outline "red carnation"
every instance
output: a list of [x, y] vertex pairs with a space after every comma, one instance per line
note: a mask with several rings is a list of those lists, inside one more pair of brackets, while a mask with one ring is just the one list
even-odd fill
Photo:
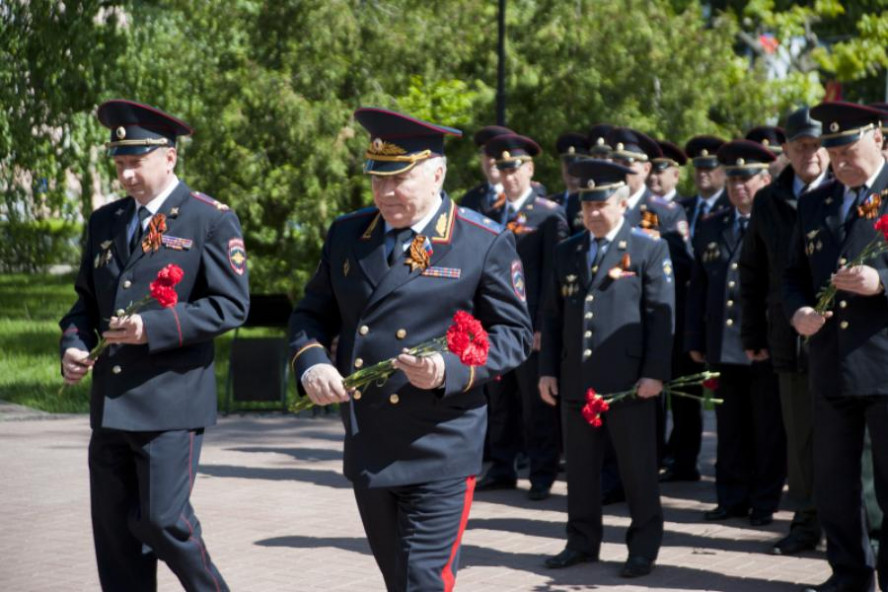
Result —
[[184, 271], [177, 265], [173, 264], [169, 264], [158, 272], [155, 281], [150, 283], [150, 296], [156, 300], [164, 308], [169, 308], [175, 306], [178, 301], [178, 295], [173, 287], [181, 281], [184, 276]]
[[155, 283], [171, 287], [176, 285], [184, 278], [184, 271], [177, 265], [173, 264], [169, 264], [158, 272]]
[[875, 230], [881, 232], [885, 240], [888, 241], [888, 213], [880, 217], [874, 225]]
[[448, 329], [446, 335], [447, 349], [459, 357], [462, 364], [470, 366], [483, 366], [486, 362], [489, 349], [488, 335], [481, 323], [470, 314], [464, 311], [459, 311], [454, 314], [453, 323]]
[[720, 386], [718, 378], [710, 378], [703, 381], [702, 384], [703, 387], [712, 391], [717, 391]]
[[609, 403], [602, 396], [597, 394], [593, 388], [589, 388], [586, 392], [586, 403], [581, 411], [584, 418], [591, 426], [596, 428], [602, 425], [601, 415], [609, 410]]

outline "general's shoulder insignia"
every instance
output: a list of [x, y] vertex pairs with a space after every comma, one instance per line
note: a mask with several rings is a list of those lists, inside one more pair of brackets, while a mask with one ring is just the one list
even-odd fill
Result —
[[228, 257], [230, 264], [232, 270], [239, 275], [243, 275], [245, 271], [247, 258], [244, 242], [241, 238], [234, 238], [229, 240], [228, 247]]
[[526, 302], [526, 285], [523, 271], [523, 267], [520, 259], [517, 259], [512, 262], [510, 274], [513, 288], [515, 294], [522, 302]]

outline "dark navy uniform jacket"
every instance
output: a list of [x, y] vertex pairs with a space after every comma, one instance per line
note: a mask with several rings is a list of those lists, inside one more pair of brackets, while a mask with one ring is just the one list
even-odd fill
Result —
[[248, 313], [249, 297], [246, 258], [239, 221], [228, 207], [180, 182], [158, 210], [165, 215], [167, 228], [158, 251], [146, 253], [139, 247], [129, 255], [128, 226], [133, 219], [136, 203], [131, 197], [105, 205], [90, 216], [86, 243], [75, 287], [79, 299], [62, 320], [61, 353], [70, 347], [88, 350], [98, 344], [98, 334], [107, 329], [110, 317], [149, 294], [149, 285], [164, 266], [173, 263], [181, 267], [185, 276], [175, 288], [180, 301], [173, 308], [163, 309], [154, 300], [140, 311], [149, 343], [141, 345], [113, 345], [102, 354], [94, 367], [91, 397], [91, 427], [136, 431], [156, 431], [196, 428], [215, 424], [217, 404], [213, 338], [243, 323]]
[[741, 317], [739, 263], [742, 241], [734, 232], [736, 212], [734, 208], [714, 212], [699, 222], [694, 239], [695, 264], [688, 293], [686, 316], [686, 336], [685, 347], [687, 351], [699, 351], [705, 354], [707, 362], [711, 364], [726, 364], [749, 365], [750, 361], [745, 354], [741, 338]]
[[335, 365], [342, 375], [398, 355], [402, 349], [445, 335], [457, 310], [472, 313], [489, 332], [490, 349], [486, 366], [466, 367], [452, 353], [445, 353], [445, 383], [441, 389], [425, 390], [412, 387], [402, 372], [397, 372], [381, 385], [370, 385], [353, 395], [353, 400], [341, 406], [345, 426], [344, 473], [356, 486], [391, 487], [473, 475], [480, 472], [487, 417], [483, 383], [520, 365], [530, 354], [533, 335], [526, 305], [522, 264], [516, 252], [513, 235], [475, 212], [455, 205], [447, 196], [423, 234], [430, 238], [433, 251], [428, 269], [411, 271], [402, 261], [389, 269], [385, 256], [383, 219], [375, 207], [339, 217], [329, 229], [318, 270], [307, 285], [303, 299], [291, 316], [291, 361], [300, 390], [302, 374], [315, 363], [331, 363], [326, 349], [335, 335], [339, 335]]
[[[556, 247], [555, 270], [547, 299], [540, 357], [540, 375], [559, 378], [559, 396], [568, 401], [582, 401], [587, 388], [592, 387], [601, 394], [632, 389], [639, 378], [644, 377], [666, 381], [670, 379], [674, 312], [674, 273], [665, 241], [650, 237], [624, 222], [599, 265], [598, 272], [593, 275], [587, 260], [591, 233], [576, 234]], [[629, 267], [619, 279], [612, 278], [608, 273], [622, 262], [624, 255], [629, 255]]]
[[[675, 198], [674, 203], [679, 203], [685, 211], [686, 220], [689, 222], [689, 228], [692, 238], [700, 221], [703, 216], [703, 199], [698, 195], [687, 198]], [[709, 212], [710, 214], [725, 208], [733, 207], [728, 198], [726, 189], [722, 189], [718, 198], [717, 198]]]
[[[888, 395], [888, 295], [884, 292], [871, 297], [839, 291], [833, 309], [834, 316], [809, 340], [809, 369], [812, 387], [824, 397]], [[789, 318], [802, 306], [815, 306], [818, 292], [841, 265], [857, 256], [866, 245], [880, 234], [872, 227], [877, 218], [869, 219], [858, 217], [845, 230], [841, 211], [845, 186], [835, 180], [801, 196], [798, 205], [798, 219], [793, 237], [789, 263], [784, 276], [784, 294], [786, 313]], [[888, 211], [888, 165], [884, 165], [868, 195], [880, 196], [879, 217]], [[883, 286], [888, 286], [888, 253], [864, 263], [878, 271]]]
[[[554, 253], [555, 245], [567, 236], [567, 224], [561, 209], [557, 204], [546, 199], [529, 197], [514, 216], [511, 222], [506, 224], [507, 230], [515, 234], [517, 252], [521, 258], [524, 267], [528, 308], [535, 330], [541, 330], [542, 322], [542, 302], [554, 265]], [[505, 204], [487, 213], [495, 221], [502, 220]]]
[[480, 213], [485, 214], [492, 208], [498, 197], [495, 193], [495, 189], [486, 182], [484, 182], [467, 191], [460, 200], [459, 206], [470, 209]]

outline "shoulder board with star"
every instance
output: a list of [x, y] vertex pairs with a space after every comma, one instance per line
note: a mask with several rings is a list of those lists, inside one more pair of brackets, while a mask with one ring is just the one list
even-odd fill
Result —
[[541, 197], [537, 197], [534, 202], [535, 205], [546, 208], [546, 209], [553, 210], [559, 208], [559, 205], [550, 199]]
[[653, 195], [651, 201], [652, 203], [662, 207], [669, 210], [672, 210], [679, 206], [673, 201], [670, 201], [663, 198], [661, 196]]
[[652, 242], [655, 242], [661, 240], [659, 236], [654, 236], [637, 227], [632, 227], [630, 231], [632, 235], [637, 237], [646, 239]]
[[468, 208], [462, 207], [457, 208], [457, 218], [495, 234], [499, 234], [502, 230], [502, 226], [486, 216]]
[[201, 192], [191, 191], [191, 196], [199, 201], [208, 205], [212, 206], [221, 211], [226, 211], [230, 210], [229, 206], [220, 202], [217, 200]]

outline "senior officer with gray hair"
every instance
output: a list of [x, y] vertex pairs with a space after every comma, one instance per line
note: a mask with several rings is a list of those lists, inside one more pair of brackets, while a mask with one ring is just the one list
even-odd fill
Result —
[[[670, 378], [674, 309], [674, 279], [667, 243], [632, 227], [624, 217], [629, 191], [626, 177], [635, 173], [626, 166], [590, 158], [570, 165], [570, 172], [581, 179], [582, 210], [587, 232], [575, 235], [557, 245], [554, 271], [545, 311], [540, 358], [540, 397], [552, 406], [560, 396], [567, 466], [568, 502], [567, 544], [563, 551], [545, 561], [548, 568], [562, 568], [598, 559], [603, 536], [601, 477], [605, 438], [610, 433], [627, 498], [631, 520], [626, 536], [629, 555], [619, 575], [634, 578], [650, 573], [659, 551], [663, 533], [663, 515], [659, 497], [657, 451], [657, 409], [664, 382]], [[590, 387], [603, 394], [637, 388], [637, 397], [614, 403], [604, 416], [602, 427], [594, 427], [582, 416], [586, 390]]]
[[[345, 428], [344, 473], [352, 483], [365, 531], [388, 590], [453, 590], [460, 543], [471, 503], [476, 475], [481, 469], [487, 410], [482, 384], [519, 366], [529, 356], [533, 341], [532, 325], [527, 311], [522, 263], [515, 249], [514, 235], [478, 213], [456, 205], [441, 189], [445, 178], [444, 137], [462, 132], [387, 110], [363, 107], [355, 112], [355, 119], [371, 133], [364, 171], [370, 175], [374, 206], [339, 217], [330, 226], [318, 268], [290, 319], [292, 364], [299, 388], [319, 406], [339, 402]], [[489, 332], [490, 350], [485, 366], [465, 367], [452, 352], [417, 358], [403, 353], [403, 349], [444, 335], [457, 311], [472, 313]], [[395, 356], [397, 372], [383, 383], [348, 392], [343, 385], [343, 375]], [[330, 359], [327, 348], [336, 335], [340, 335], [335, 360]], [[428, 260], [413, 260], [416, 250], [426, 252]]]
[[[177, 161], [176, 137], [191, 134], [189, 125], [153, 107], [124, 100], [104, 102], [97, 111], [100, 122], [111, 130], [108, 147], [127, 197], [100, 208], [89, 217], [86, 243], [76, 283], [77, 301], [61, 322], [62, 369], [67, 383], [77, 383], [92, 368], [89, 460], [92, 519], [100, 582], [105, 591], [155, 591], [157, 559], [165, 561], [186, 590], [228, 590], [227, 585], [207, 552], [199, 522], [189, 500], [198, 465], [204, 428], [215, 423], [217, 406], [213, 338], [245, 321], [249, 305], [246, 256], [238, 218], [228, 207], [203, 194], [191, 190], [174, 172]], [[134, 314], [124, 316], [124, 308], [145, 296], [160, 270], [169, 264], [177, 264], [185, 274], [176, 288], [178, 304], [164, 309], [153, 302]], [[98, 332], [112, 345], [93, 363], [87, 354], [98, 342]]]
[[[811, 109], [811, 117], [823, 123], [822, 143], [828, 152], [836, 179], [801, 197], [790, 257], [784, 277], [784, 299], [787, 312], [795, 329], [809, 340], [810, 387], [814, 403], [814, 486], [816, 507], [827, 542], [827, 556], [833, 573], [827, 581], [810, 589], [822, 592], [873, 590], [873, 568], [877, 570], [881, 589], [888, 587], [888, 530], [881, 529], [878, 557], [874, 560], [861, 505], [861, 460], [865, 428], [869, 430], [872, 446], [876, 495], [883, 510], [888, 508], [888, 363], [888, 302], [884, 291], [888, 280], [888, 255], [883, 254], [860, 265], [847, 266], [870, 241], [880, 236], [872, 225], [888, 208], [888, 168], [882, 155], [881, 111], [846, 102], [824, 102]], [[833, 307], [821, 315], [814, 309], [819, 289], [830, 283], [838, 289]]]

